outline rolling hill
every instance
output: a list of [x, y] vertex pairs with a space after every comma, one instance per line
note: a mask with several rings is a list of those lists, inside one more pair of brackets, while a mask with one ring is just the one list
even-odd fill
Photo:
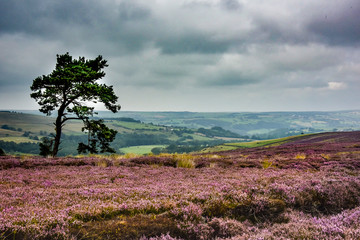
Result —
[[[124, 111], [118, 114], [124, 117], [130, 117], [141, 120], [143, 122], [151, 123], [169, 126], [178, 126], [190, 128], [209, 128], [218, 126], [241, 135], [247, 135], [256, 139], [267, 139], [284, 137], [304, 133], [339, 131], [347, 131], [360, 130], [360, 110], [350, 110], [352, 111], [296, 112], [215, 112], [211, 113], [201, 112], [130, 112]], [[99, 112], [99, 116], [106, 117], [110, 114], [106, 112]]]
[[[117, 136], [112, 145], [119, 153], [124, 153], [136, 150], [137, 153], [150, 153], [152, 148], [156, 148], [156, 152], [186, 152], [198, 150], [208, 145], [213, 145], [222, 143], [228, 141], [238, 141], [242, 140], [240, 135], [218, 127], [207, 129], [202, 128], [198, 129], [190, 129], [183, 127], [175, 127], [171, 126], [157, 125], [150, 123], [145, 123], [128, 117], [106, 118], [104, 123], [118, 132]], [[10, 153], [25, 153], [38, 154], [38, 144], [41, 138], [54, 132], [53, 127], [54, 118], [31, 114], [22, 113], [16, 112], [4, 111], [0, 113], [0, 147]], [[72, 155], [77, 153], [77, 143], [87, 141], [87, 135], [81, 132], [82, 122], [74, 120], [64, 125], [60, 155]], [[127, 148], [136, 146], [136, 148]]]

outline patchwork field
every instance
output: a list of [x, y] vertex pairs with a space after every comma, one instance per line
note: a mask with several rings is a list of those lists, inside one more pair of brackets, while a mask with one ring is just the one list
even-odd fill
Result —
[[[157, 152], [187, 152], [196, 151], [207, 146], [211, 146], [226, 142], [245, 140], [239, 135], [218, 127], [214, 127], [209, 129], [189, 129], [182, 127], [167, 126], [141, 122], [131, 118], [122, 117], [105, 119], [105, 124], [118, 132], [115, 139], [111, 144], [112, 148], [116, 150], [118, 154], [132, 152], [130, 153], [144, 154], [151, 153], [153, 148], [158, 148]], [[12, 154], [39, 154], [39, 144], [42, 138], [54, 134], [54, 118], [37, 115], [6, 111], [0, 112], [0, 148], [6, 152]], [[58, 156], [76, 155], [78, 143], [87, 141], [87, 134], [81, 131], [83, 125], [81, 121], [73, 120], [64, 125], [61, 146]], [[171, 149], [170, 145], [177, 146]]]
[[59, 158], [53, 159], [4, 156], [0, 158], [0, 239], [189, 239], [360, 239], [360, 132], [344, 132], [308, 135], [264, 145], [259, 147], [238, 148], [232, 151], [192, 154], [168, 154], [132, 157], [116, 156], [91, 156], [79, 158]]

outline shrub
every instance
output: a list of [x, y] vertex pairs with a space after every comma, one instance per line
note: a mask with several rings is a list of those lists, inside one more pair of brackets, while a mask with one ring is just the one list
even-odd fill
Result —
[[213, 231], [213, 237], [228, 238], [230, 238], [234, 236], [241, 235], [244, 230], [244, 227], [242, 223], [238, 221], [232, 219], [214, 218], [207, 224], [212, 227]]
[[140, 157], [132, 159], [129, 161], [132, 163], [144, 165], [154, 165], [165, 166], [176, 167], [176, 160], [167, 156], [161, 156], [157, 157], [153, 156], [142, 156], [144, 157]]
[[[72, 233], [78, 237], [78, 239], [107, 239], [111, 240], [120, 239], [167, 239], [165, 240], [178, 239], [176, 238], [171, 238], [170, 235], [181, 235], [180, 231], [173, 220], [163, 215], [136, 215], [134, 216], [122, 216], [110, 220], [100, 221], [91, 221], [85, 224], [82, 228], [78, 229], [73, 229]], [[168, 232], [167, 237], [162, 238], [158, 238], [155, 236], [165, 236], [161, 234]]]
[[235, 218], [241, 220], [245, 220], [247, 219], [255, 223], [258, 222], [276, 222], [278, 223], [287, 221], [283, 214], [285, 212], [286, 206], [285, 202], [280, 199], [270, 199], [262, 198], [258, 199], [250, 200], [238, 205], [233, 211]]
[[295, 199], [295, 203], [294, 207], [304, 212], [309, 213], [313, 215], [317, 215], [321, 213], [326, 214], [331, 214], [338, 213], [345, 209], [350, 209], [357, 206], [360, 202], [360, 182], [352, 179], [343, 179], [341, 182], [340, 180], [334, 181], [325, 181], [321, 183], [314, 183], [306, 186], [296, 194]]

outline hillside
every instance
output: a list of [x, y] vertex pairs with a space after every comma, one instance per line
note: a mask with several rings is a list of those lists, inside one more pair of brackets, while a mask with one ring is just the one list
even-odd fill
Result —
[[[240, 135], [218, 127], [206, 129], [202, 128], [198, 129], [190, 129], [183, 127], [173, 127], [148, 123], [144, 123], [136, 119], [125, 117], [104, 119], [106, 124], [111, 128], [119, 132], [116, 137], [111, 146], [119, 153], [135, 152], [140, 154], [149, 153], [155, 148], [155, 153], [166, 152], [187, 152], [200, 150], [206, 146], [218, 144], [228, 141], [239, 141], [242, 139]], [[54, 132], [54, 118], [50, 117], [46, 117], [38, 115], [3, 111], [0, 114], [0, 147], [9, 153], [25, 153], [38, 154], [38, 144], [41, 138]], [[82, 122], [74, 120], [68, 122], [64, 127], [63, 132], [61, 149], [59, 154], [60, 156], [77, 154], [77, 143], [87, 141], [87, 135], [81, 132]]]
[[[252, 151], [256, 151], [262, 148], [281, 147], [294, 146], [298, 147], [304, 145], [308, 144], [312, 147], [319, 145], [336, 144], [344, 144], [349, 142], [351, 143], [355, 142], [360, 139], [360, 131], [353, 131], [351, 132], [329, 132], [313, 134], [298, 135], [282, 138], [266, 140], [252, 141], [253, 142], [226, 143], [219, 145], [207, 148], [202, 150], [203, 153], [212, 152], [217, 152], [237, 150], [241, 151], [247, 149]], [[358, 147], [360, 148], [360, 144]]]
[[[184, 127], [192, 129], [204, 128], [206, 129], [218, 126], [235, 133], [255, 139], [271, 139], [284, 137], [309, 133], [343, 131], [349, 131], [360, 130], [360, 110], [351, 110], [347, 111], [336, 111], [290, 112], [142, 112], [122, 111], [116, 114], [103, 111], [99, 111], [99, 117], [105, 118], [122, 117], [126, 117], [133, 118], [145, 123], [152, 123], [158, 125]], [[36, 111], [23, 111], [33, 114], [40, 114]]]
[[147, 240], [248, 239], [360, 239], [360, 132], [339, 132], [308, 135], [268, 142], [262, 146], [249, 146], [230, 151], [198, 154], [164, 154], [157, 156], [97, 156], [78, 158], [69, 157], [52, 159], [35, 157], [0, 157], [0, 235], [4, 240], [17, 239], [93, 239]]

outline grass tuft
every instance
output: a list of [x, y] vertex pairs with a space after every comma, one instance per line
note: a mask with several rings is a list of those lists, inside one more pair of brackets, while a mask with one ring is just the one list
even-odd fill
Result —
[[295, 159], [299, 160], [303, 160], [306, 159], [306, 154], [300, 153], [296, 155], [295, 158]]
[[176, 160], [176, 164], [177, 168], [195, 168], [195, 165], [194, 156], [187, 154], [174, 154], [174, 159]]

